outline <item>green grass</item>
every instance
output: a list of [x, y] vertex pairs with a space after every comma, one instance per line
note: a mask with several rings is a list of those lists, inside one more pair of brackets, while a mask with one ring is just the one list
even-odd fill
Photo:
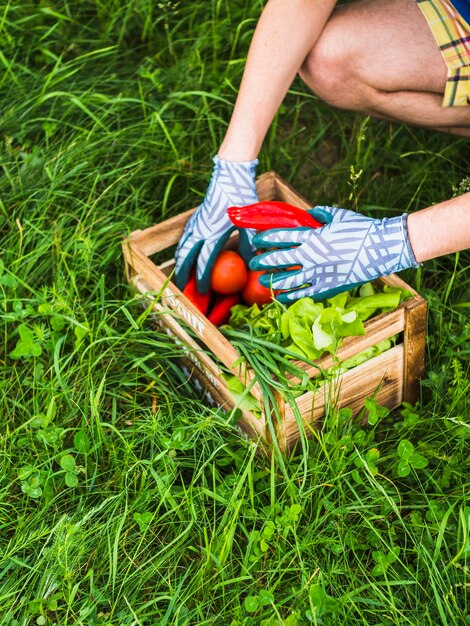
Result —
[[[306, 451], [283, 462], [258, 455], [256, 445], [240, 438], [222, 412], [203, 406], [176, 365], [180, 350], [155, 328], [141, 302], [126, 283], [120, 245], [123, 237], [197, 204], [207, 185], [212, 158], [225, 131], [261, 3], [239, 2], [66, 1], [41, 0], [37, 2], [5, 2], [0, 9], [1, 174], [0, 179], [0, 323], [0, 626], [55, 624], [63, 626], [198, 624], [464, 625], [469, 623], [470, 511], [469, 494], [470, 288], [468, 252], [432, 261], [402, 276], [428, 298], [430, 309], [426, 372], [419, 407], [404, 407], [365, 428], [352, 425], [347, 411], [333, 412]], [[379, 214], [394, 214], [439, 202], [468, 187], [469, 150], [465, 140], [336, 111], [321, 103], [296, 80], [272, 126], [260, 157], [260, 172], [272, 168], [314, 202], [354, 206]], [[428, 462], [401, 478], [397, 472], [401, 442], [408, 441]]]

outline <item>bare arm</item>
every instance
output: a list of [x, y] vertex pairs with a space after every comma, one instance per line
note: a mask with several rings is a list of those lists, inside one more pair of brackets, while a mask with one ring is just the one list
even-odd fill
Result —
[[470, 248], [470, 193], [465, 194], [408, 215], [408, 232], [411, 245], [417, 261], [421, 262], [444, 255]]
[[258, 22], [250, 48], [239, 92], [227, 132], [218, 153], [221, 158], [234, 161], [243, 161], [256, 158], [271, 122], [286, 93], [305, 59], [317, 40], [335, 5], [337, 0], [269, 0]]
[[[337, 0], [268, 0], [255, 30], [238, 96], [226, 135], [215, 159], [211, 181], [205, 197], [192, 219], [188, 221], [175, 253], [176, 262], [175, 281], [181, 290], [187, 282], [192, 269], [196, 265], [197, 286], [201, 293], [206, 293], [210, 286], [210, 276], [216, 256], [229, 235], [233, 226], [225, 211], [229, 206], [251, 204], [257, 201], [255, 174], [257, 155], [276, 112], [296, 74], [320, 35]], [[244, 228], [239, 237], [240, 252], [247, 258], [252, 254], [253, 230]]]

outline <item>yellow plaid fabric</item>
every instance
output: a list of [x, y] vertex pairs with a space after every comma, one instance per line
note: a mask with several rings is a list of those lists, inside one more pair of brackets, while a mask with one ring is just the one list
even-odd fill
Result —
[[448, 68], [447, 82], [444, 95], [443, 106], [461, 106], [470, 105], [470, 26], [454, 7], [449, 0], [416, 0], [428, 23]]

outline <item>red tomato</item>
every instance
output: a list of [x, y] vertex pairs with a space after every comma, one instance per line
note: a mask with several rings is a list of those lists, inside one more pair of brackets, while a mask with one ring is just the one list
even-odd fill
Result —
[[[249, 270], [247, 280], [242, 292], [242, 296], [245, 303], [250, 306], [255, 303], [259, 305], [268, 303], [272, 301], [271, 289], [261, 285], [258, 280], [259, 277], [266, 272], [260, 271]], [[274, 294], [278, 293], [275, 290]]]
[[212, 290], [218, 293], [227, 295], [241, 291], [246, 283], [247, 277], [247, 269], [242, 258], [237, 252], [230, 250], [223, 250], [216, 259], [211, 274], [211, 286]]

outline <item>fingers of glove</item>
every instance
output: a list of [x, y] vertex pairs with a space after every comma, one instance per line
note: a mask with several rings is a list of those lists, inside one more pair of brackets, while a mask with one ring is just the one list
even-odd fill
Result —
[[174, 281], [177, 287], [181, 290], [183, 289], [188, 281], [193, 266], [203, 245], [204, 241], [199, 241], [194, 244], [190, 244], [186, 245], [181, 249], [177, 258], [177, 263], [175, 269]]
[[240, 254], [244, 260], [247, 265], [253, 256], [255, 251], [255, 247], [253, 244], [253, 239], [257, 231], [253, 229], [239, 229], [239, 242], [238, 249]]
[[331, 207], [317, 207], [322, 209], [326, 208], [330, 211], [332, 211], [334, 225], [341, 222], [343, 226], [347, 228], [351, 227], [353, 230], [357, 228], [367, 228], [374, 222], [379, 222], [382, 220], [376, 220], [363, 214], [353, 210]]
[[259, 276], [258, 280], [261, 285], [268, 288], [272, 286], [276, 289], [286, 290], [296, 288], [308, 282], [305, 272], [301, 269], [282, 272], [267, 272]]
[[363, 281], [354, 283], [339, 285], [333, 288], [329, 289], [319, 290], [314, 296], [316, 300], [323, 300], [331, 298], [340, 293], [352, 290], [355, 287], [363, 284]]
[[282, 303], [289, 304], [303, 297], [309, 297], [317, 301], [321, 301], [332, 297], [338, 293], [348, 290], [350, 288], [344, 286], [324, 291], [317, 292], [314, 287], [310, 286], [309, 287], [305, 287], [282, 292], [276, 295], [276, 299]]
[[296, 300], [305, 297], [313, 297], [312, 292], [312, 287], [307, 287], [305, 288], [300, 288], [292, 290], [285, 292], [282, 291], [276, 295], [276, 300], [282, 303], [286, 304], [290, 304]]
[[347, 291], [349, 291], [355, 287], [364, 283], [359, 282], [358, 283], [344, 284], [328, 289], [317, 286], [311, 286], [279, 293], [276, 297], [279, 301], [286, 304], [291, 303], [300, 298], [305, 297], [310, 297], [316, 301], [322, 301], [331, 298], [340, 293]]
[[306, 210], [310, 215], [319, 222], [323, 224], [328, 224], [332, 222], [334, 218], [333, 214], [329, 211], [327, 211], [325, 207], [316, 207]]
[[228, 230], [216, 240], [206, 240], [203, 244], [198, 257], [197, 261], [196, 282], [199, 293], [206, 294], [210, 288], [211, 275], [213, 266], [216, 259], [225, 245], [231, 233], [234, 229], [233, 228]]
[[347, 213], [351, 213], [355, 214], [355, 212], [342, 208], [329, 206], [317, 205], [312, 209], [308, 211], [314, 211], [313, 216], [320, 221], [326, 224], [330, 223], [337, 220], [344, 219]]
[[258, 233], [253, 239], [253, 244], [258, 248], [288, 248], [301, 243], [305, 240], [307, 233], [313, 232], [310, 227], [300, 227], [298, 228], [291, 228], [287, 229], [283, 228], [275, 228]]
[[328, 213], [333, 218], [329, 223], [337, 224], [340, 222], [346, 227], [350, 226], [354, 229], [360, 227], [366, 226], [374, 221], [372, 218], [352, 210], [335, 207], [316, 206], [313, 210], [319, 214], [317, 218], [320, 222], [323, 213]]
[[249, 268], [255, 271], [264, 270], [272, 271], [274, 270], [283, 269], [302, 264], [298, 254], [296, 256], [296, 247], [292, 248], [290, 246], [289, 248], [272, 251], [268, 251], [255, 256], [249, 261]]

